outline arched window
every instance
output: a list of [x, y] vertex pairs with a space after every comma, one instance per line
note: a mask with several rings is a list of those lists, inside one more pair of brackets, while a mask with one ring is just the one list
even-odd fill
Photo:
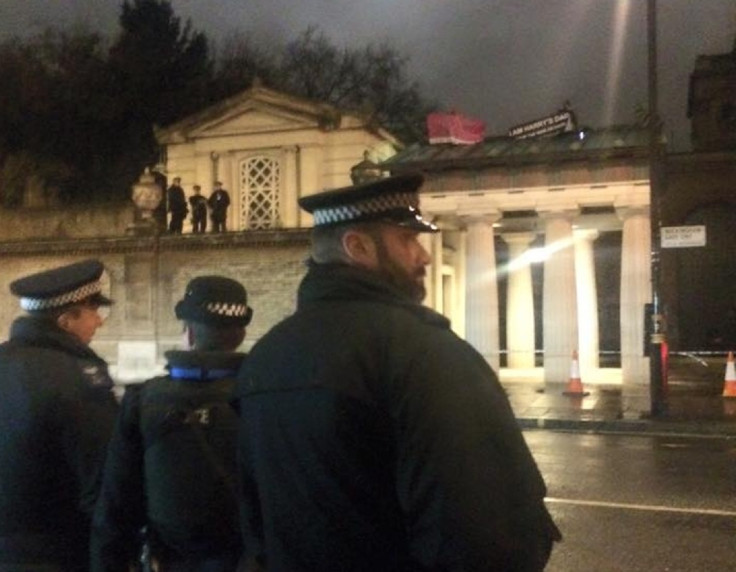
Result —
[[279, 200], [281, 179], [279, 162], [277, 158], [266, 156], [254, 156], [243, 161], [240, 166], [241, 212], [244, 229], [267, 229], [279, 226]]

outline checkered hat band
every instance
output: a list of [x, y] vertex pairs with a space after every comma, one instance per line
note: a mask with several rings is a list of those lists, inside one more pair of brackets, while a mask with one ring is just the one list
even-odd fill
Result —
[[394, 193], [372, 198], [346, 205], [314, 210], [313, 214], [315, 226], [323, 225], [349, 221], [370, 215], [401, 208], [417, 208], [418, 204], [418, 198], [416, 193], [411, 192], [409, 193]]
[[221, 303], [207, 303], [205, 309], [209, 312], [220, 316], [237, 317], [244, 317], [247, 313], [247, 306], [243, 304]]
[[55, 297], [47, 298], [38, 298], [22, 297], [20, 300], [20, 305], [23, 310], [30, 311], [35, 311], [56, 308], [81, 301], [95, 294], [100, 293], [102, 289], [100, 281], [96, 280], [75, 289]]

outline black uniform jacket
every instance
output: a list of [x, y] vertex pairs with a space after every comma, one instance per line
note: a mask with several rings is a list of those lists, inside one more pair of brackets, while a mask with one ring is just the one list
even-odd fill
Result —
[[12, 324], [9, 342], [0, 345], [0, 562], [18, 562], [25, 558], [60, 564], [66, 570], [86, 569], [89, 521], [99, 488], [100, 474], [118, 407], [111, 390], [112, 384], [105, 362], [88, 347], [50, 321], [29, 317], [20, 317]]
[[172, 214], [182, 218], [185, 217], [188, 211], [187, 203], [184, 191], [180, 186], [173, 185], [167, 190], [168, 209]]
[[226, 212], [230, 202], [230, 198], [228, 192], [224, 188], [213, 192], [207, 200], [211, 211], [211, 217], [215, 220], [225, 220]]
[[[212, 451], [201, 443], [197, 433], [185, 427], [192, 422], [187, 419], [175, 420], [181, 411], [192, 409], [192, 413], [205, 402], [222, 399], [222, 405], [231, 408], [236, 373], [244, 357], [242, 353], [226, 352], [171, 351], [166, 354], [170, 375], [158, 377], [126, 389], [119, 418], [111, 441], [105, 466], [104, 482], [93, 520], [91, 548], [92, 571], [126, 571], [139, 554], [142, 542], [140, 531], [145, 525], [159, 550], [174, 551], [177, 558], [211, 553], [215, 555], [224, 548], [240, 552], [235, 504], [236, 440], [237, 424], [217, 428], [217, 441]], [[207, 498], [226, 499], [233, 515], [229, 520], [225, 510], [219, 514], [216, 525], [202, 527], [200, 518], [212, 521], [210, 511], [216, 504], [207, 507]], [[213, 472], [226, 471], [232, 493], [221, 479], [215, 487], [206, 477], [212, 472], [212, 463], [217, 464]], [[232, 452], [221, 457], [222, 449]]]
[[297, 312], [275, 327], [254, 346], [239, 376], [244, 529], [247, 549], [260, 545], [267, 558], [269, 572], [410, 570], [453, 571], [540, 570], [559, 532], [544, 507], [545, 486], [496, 376], [481, 355], [451, 331], [446, 318], [405, 298], [369, 272], [341, 265], [313, 265], [300, 286]]

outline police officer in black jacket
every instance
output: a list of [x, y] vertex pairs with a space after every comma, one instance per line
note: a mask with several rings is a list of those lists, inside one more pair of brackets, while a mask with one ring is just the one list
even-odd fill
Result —
[[431, 257], [418, 241], [419, 232], [436, 232], [438, 228], [421, 217], [418, 206], [422, 176], [404, 175], [302, 197], [299, 202], [314, 218], [311, 262], [298, 291], [297, 310], [255, 343], [239, 375], [241, 486], [245, 549], [265, 557], [268, 572], [540, 572], [560, 535], [544, 504], [545, 484], [520, 431], [505, 394], [488, 362], [473, 348], [451, 331], [447, 318], [420, 304], [424, 294], [424, 274]]
[[227, 232], [227, 210], [230, 204], [230, 200], [229, 193], [223, 187], [221, 181], [216, 181], [214, 190], [207, 200], [210, 210], [210, 214], [212, 225], [212, 233]]
[[11, 327], [9, 341], [0, 345], [0, 570], [82, 571], [88, 569], [88, 542], [90, 518], [99, 488], [100, 472], [118, 408], [111, 390], [113, 385], [105, 363], [88, 345], [103, 320], [98, 311], [100, 307], [110, 305], [111, 301], [103, 295], [100, 280], [104, 266], [96, 259], [81, 262], [35, 274], [12, 282], [10, 288], [28, 314], [15, 320]]
[[141, 550], [140, 528], [147, 527], [146, 540], [159, 571], [202, 570], [214, 572], [234, 571], [242, 552], [235, 487], [237, 415], [231, 404], [235, 376], [245, 354], [234, 352], [245, 337], [245, 327], [251, 321], [252, 311], [248, 306], [246, 289], [236, 281], [219, 275], [194, 278], [188, 285], [184, 297], [175, 307], [176, 317], [183, 320], [190, 351], [171, 351], [166, 353], [168, 374], [127, 389], [106, 462], [104, 481], [93, 524], [91, 562], [93, 571], [127, 571]]
[[184, 191], [180, 184], [181, 180], [180, 177], [175, 177], [172, 184], [167, 190], [167, 196], [168, 210], [171, 215], [169, 226], [169, 232], [181, 235], [183, 227], [183, 222], [188, 212], [187, 202]]

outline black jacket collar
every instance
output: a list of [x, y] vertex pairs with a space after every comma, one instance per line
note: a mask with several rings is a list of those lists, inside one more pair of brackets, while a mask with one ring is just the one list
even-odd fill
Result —
[[298, 308], [315, 302], [328, 301], [365, 300], [402, 307], [425, 321], [448, 327], [450, 321], [440, 314], [416, 302], [402, 292], [392, 286], [375, 273], [363, 268], [344, 264], [318, 264], [310, 259], [308, 272], [300, 285], [298, 293]]

